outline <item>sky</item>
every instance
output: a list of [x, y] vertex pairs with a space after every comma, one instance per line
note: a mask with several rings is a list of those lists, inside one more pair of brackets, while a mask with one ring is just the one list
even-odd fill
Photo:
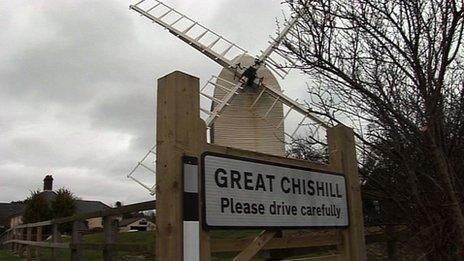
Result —
[[[26, 199], [32, 190], [42, 189], [43, 179], [48, 174], [54, 175], [54, 189], [65, 187], [82, 199], [99, 200], [109, 205], [117, 201], [129, 204], [153, 199], [146, 190], [127, 178], [127, 174], [155, 142], [156, 79], [176, 70], [182, 71], [200, 78], [202, 82], [219, 73], [220, 66], [173, 36], [163, 29], [128, 8], [133, 1], [111, 0], [102, 1], [42, 0], [0, 1], [0, 44], [0, 145], [0, 203]], [[257, 0], [165, 0], [166, 3], [254, 54], [266, 47], [269, 36], [275, 32], [275, 18], [283, 16], [281, 1]], [[141, 179], [149, 182], [155, 178], [148, 173], [137, 173]]]

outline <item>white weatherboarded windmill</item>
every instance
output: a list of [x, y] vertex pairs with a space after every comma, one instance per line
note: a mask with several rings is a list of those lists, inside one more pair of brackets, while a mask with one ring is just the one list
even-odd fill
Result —
[[[328, 127], [326, 123], [316, 117], [307, 107], [284, 94], [274, 74], [283, 79], [288, 73], [287, 65], [295, 63], [277, 50], [278, 46], [288, 37], [296, 34], [295, 27], [301, 15], [296, 16], [285, 22], [284, 26], [277, 36], [269, 41], [269, 46], [258, 55], [252, 58], [244, 49], [162, 2], [155, 0], [142, 0], [130, 6], [131, 9], [167, 30], [223, 67], [219, 75], [211, 77], [201, 90], [202, 102], [201, 111], [210, 133], [210, 141], [216, 144], [281, 156], [285, 156], [285, 144], [293, 140], [301, 127], [310, 124], [316, 124], [324, 128]], [[153, 167], [143, 162], [156, 152], [153, 147], [127, 176], [154, 194], [155, 187], [147, 185], [133, 176], [135, 170], [140, 166], [149, 171], [155, 173]], [[297, 123], [291, 130], [284, 123], [291, 113], [293, 119], [298, 118]]]

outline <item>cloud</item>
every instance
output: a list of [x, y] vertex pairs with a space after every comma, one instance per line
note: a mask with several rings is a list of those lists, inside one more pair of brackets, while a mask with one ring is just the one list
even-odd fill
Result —
[[[218, 74], [221, 68], [202, 54], [128, 9], [129, 2], [123, 1], [58, 1], [44, 0], [32, 1], [0, 1], [0, 40], [3, 45], [0, 51], [0, 190], [0, 202], [25, 199], [31, 189], [41, 189], [43, 176], [49, 172], [55, 177], [55, 188], [65, 186], [81, 198], [100, 200], [109, 204], [118, 200], [128, 203], [152, 199], [144, 189], [124, 177], [155, 141], [156, 79], [175, 70], [180, 70], [199, 77], [203, 82], [213, 74]], [[194, 2], [176, 0], [168, 3], [254, 53], [266, 46], [268, 35], [274, 32], [274, 17], [280, 15], [280, 3], [262, 0], [254, 2], [225, 0], [213, 0]], [[146, 176], [149, 182], [154, 177]]]

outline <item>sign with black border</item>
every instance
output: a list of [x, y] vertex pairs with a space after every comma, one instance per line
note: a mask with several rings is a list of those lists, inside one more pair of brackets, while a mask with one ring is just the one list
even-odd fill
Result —
[[210, 152], [204, 152], [201, 157], [201, 175], [202, 189], [201, 193], [203, 222], [204, 229], [249, 228], [265, 229], [322, 228], [334, 227], [341, 228], [349, 226], [347, 191], [345, 178], [342, 174], [265, 161]]

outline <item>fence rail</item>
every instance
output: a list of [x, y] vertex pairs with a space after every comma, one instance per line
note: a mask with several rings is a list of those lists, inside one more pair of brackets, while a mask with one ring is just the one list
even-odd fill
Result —
[[[40, 260], [40, 255], [39, 248], [52, 248], [52, 260], [62, 260], [59, 256], [58, 249], [71, 249], [71, 260], [83, 260], [82, 250], [90, 250], [103, 251], [103, 260], [116, 260], [118, 251], [147, 251], [152, 248], [145, 244], [127, 244], [117, 243], [118, 223], [117, 217], [124, 214], [155, 209], [156, 207], [156, 201], [143, 202], [111, 209], [100, 211], [76, 214], [72, 216], [33, 223], [19, 225], [9, 229], [0, 236], [0, 245], [8, 247], [12, 251], [21, 255], [25, 254], [27, 260]], [[90, 218], [103, 218], [103, 222], [104, 242], [99, 244], [82, 243], [82, 238], [83, 232], [79, 224]], [[60, 242], [61, 236], [58, 229], [58, 225], [72, 222], [71, 242], [67, 243]], [[43, 240], [43, 231], [46, 226], [51, 226], [51, 242]], [[33, 246], [35, 249], [34, 254], [32, 250]]]
[[[147, 244], [138, 244], [116, 243], [118, 229], [116, 217], [124, 214], [155, 209], [156, 207], [156, 201], [148, 201], [144, 202], [101, 211], [78, 214], [68, 217], [33, 223], [19, 225], [4, 232], [0, 237], [0, 246], [6, 246], [13, 252], [24, 256], [29, 260], [40, 260], [39, 248], [52, 248], [52, 260], [62, 260], [58, 254], [58, 249], [71, 249], [71, 260], [83, 260], [82, 252], [85, 250], [102, 251], [104, 260], [116, 260], [118, 251], [135, 252], [146, 252], [153, 251], [154, 247]], [[340, 244], [342, 239], [340, 233], [330, 233], [328, 234], [307, 234], [290, 237], [278, 237], [270, 239], [261, 250], [270, 251], [281, 249], [294, 249], [335, 247]], [[100, 243], [83, 243], [82, 236], [85, 232], [78, 229], [77, 223], [92, 218], [98, 218], [103, 217], [103, 222], [104, 242]], [[248, 238], [246, 239], [219, 239], [211, 241], [211, 253], [236, 252], [242, 251], [250, 245], [253, 239]], [[403, 231], [387, 234], [380, 232], [366, 233], [365, 239], [367, 244], [379, 242], [386, 242], [391, 244], [408, 238], [408, 233]], [[60, 242], [60, 235], [58, 232], [58, 224], [73, 223], [73, 229], [71, 235], [71, 242]], [[51, 226], [51, 241], [43, 241], [43, 232], [45, 226]]]

